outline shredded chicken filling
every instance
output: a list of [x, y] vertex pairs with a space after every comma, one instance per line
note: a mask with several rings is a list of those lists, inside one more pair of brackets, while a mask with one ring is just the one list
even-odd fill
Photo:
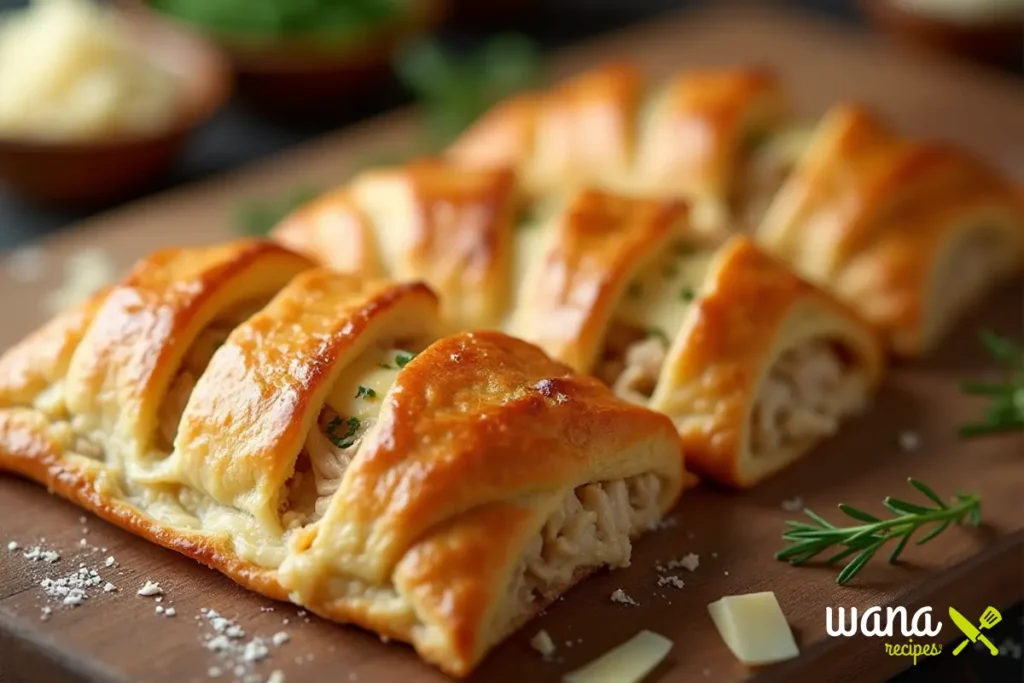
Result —
[[219, 315], [212, 323], [202, 330], [185, 355], [182, 364], [174, 378], [158, 413], [158, 435], [161, 441], [161, 449], [168, 452], [172, 449], [179, 425], [189, 398], [199, 378], [205, 370], [215, 352], [226, 340], [232, 331], [264, 306], [266, 301], [253, 302], [249, 301], [237, 305]]
[[530, 540], [509, 587], [509, 595], [493, 624], [496, 636], [500, 637], [556, 598], [585, 574], [603, 566], [624, 567], [629, 565], [632, 545], [630, 539], [655, 526], [662, 516], [659, 501], [662, 484], [657, 474], [647, 473], [622, 480], [585, 484], [568, 493], [559, 507], [547, 520], [539, 533]]
[[366, 437], [377, 421], [383, 399], [402, 367], [417, 354], [404, 349], [422, 349], [426, 344], [410, 340], [391, 340], [371, 349], [347, 367], [331, 392], [318, 417], [316, 427], [310, 430], [296, 462], [295, 470], [280, 498], [279, 511], [282, 524], [286, 529], [295, 529], [317, 521], [325, 514], [346, 470]]
[[595, 369], [595, 376], [613, 389], [616, 395], [623, 399], [644, 406], [652, 396], [668, 351], [668, 341], [662, 334], [646, 332], [634, 326], [620, 322], [613, 322], [607, 335], [602, 359]]
[[815, 339], [785, 351], [773, 365], [762, 385], [753, 408], [751, 430], [751, 452], [756, 457], [807, 444], [835, 433], [843, 418], [859, 411], [865, 403], [868, 388], [865, 378], [838, 345], [819, 339]]
[[331, 498], [338, 488], [345, 471], [355, 455], [364, 437], [376, 420], [363, 419], [353, 423], [340, 416], [329, 407], [325, 407], [320, 414], [316, 428], [310, 430], [297, 462], [295, 471], [288, 487], [287, 495], [283, 496], [280, 508], [282, 524], [287, 529], [294, 529], [316, 521], [325, 514]]

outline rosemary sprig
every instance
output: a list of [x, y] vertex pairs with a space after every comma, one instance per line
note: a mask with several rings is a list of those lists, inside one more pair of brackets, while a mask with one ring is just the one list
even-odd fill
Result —
[[882, 504], [896, 517], [881, 519], [861, 510], [845, 504], [838, 505], [840, 511], [863, 524], [838, 527], [806, 508], [804, 512], [813, 522], [786, 521], [788, 528], [782, 537], [792, 545], [776, 553], [776, 559], [786, 561], [793, 565], [801, 565], [830, 549], [839, 550], [824, 561], [831, 565], [856, 554], [843, 568], [836, 580], [839, 585], [846, 584], [867, 564], [882, 546], [891, 541], [899, 540], [887, 561], [895, 563], [914, 533], [926, 525], [937, 525], [915, 542], [921, 545], [933, 539], [954, 523], [959, 524], [965, 521], [976, 527], [981, 519], [980, 495], [956, 493], [950, 504], [945, 503], [930, 487], [913, 478], [908, 478], [909, 483], [936, 505], [929, 507], [887, 496]]
[[1007, 368], [1007, 377], [1004, 382], [995, 384], [974, 382], [963, 382], [960, 388], [963, 393], [984, 396], [989, 402], [981, 421], [961, 426], [958, 431], [959, 435], [966, 438], [1024, 429], [1024, 347], [987, 329], [980, 333], [980, 340], [992, 357]]

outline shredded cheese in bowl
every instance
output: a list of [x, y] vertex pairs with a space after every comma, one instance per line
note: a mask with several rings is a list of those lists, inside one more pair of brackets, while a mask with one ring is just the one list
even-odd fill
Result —
[[130, 29], [112, 14], [87, 0], [35, 0], [27, 10], [8, 13], [0, 19], [0, 136], [53, 140], [92, 140], [112, 135], [142, 135], [161, 130], [169, 125], [176, 113], [178, 88], [173, 76], [147, 59], [142, 47], [133, 40]]

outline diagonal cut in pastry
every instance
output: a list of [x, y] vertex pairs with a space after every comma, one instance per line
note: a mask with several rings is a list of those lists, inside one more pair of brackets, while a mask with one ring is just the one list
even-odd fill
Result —
[[909, 141], [898, 136], [865, 108], [847, 104], [834, 107], [821, 122], [796, 169], [777, 196], [758, 231], [759, 241], [805, 276], [833, 292], [883, 331], [890, 348], [902, 355], [919, 355], [934, 347], [967, 309], [1024, 266], [1024, 201], [1018, 189], [971, 153], [942, 143]]
[[460, 329], [498, 327], [511, 303], [513, 272], [516, 267], [513, 244], [520, 237], [515, 230], [519, 191], [514, 174], [508, 169], [466, 171], [432, 159], [421, 159], [402, 166], [365, 172], [352, 182], [309, 203], [286, 218], [272, 233], [274, 239], [339, 271], [365, 277], [389, 277], [400, 281], [423, 280], [441, 296], [442, 314]]
[[732, 486], [748, 487], [786, 466], [839, 428], [842, 419], [862, 409], [882, 376], [883, 353], [875, 333], [843, 306], [759, 250], [747, 237], [734, 237], [720, 247], [688, 230], [685, 209], [679, 204], [626, 198], [595, 191], [580, 193], [562, 216], [545, 254], [527, 275], [510, 332], [536, 343], [580, 372], [594, 373], [625, 399], [671, 416], [683, 440], [688, 462], [696, 472]]
[[474, 168], [512, 167], [518, 171], [528, 195], [562, 194], [585, 187], [691, 201], [695, 228], [708, 232], [754, 228], [809, 137], [803, 125], [793, 120], [785, 91], [774, 73], [753, 67], [696, 70], [677, 73], [663, 84], [651, 88], [640, 70], [635, 65], [615, 61], [542, 91], [525, 93], [498, 104], [473, 125], [446, 151], [449, 159]]
[[140, 262], [125, 281], [58, 317], [0, 358], [0, 468], [31, 478], [116, 525], [205, 563], [252, 590], [413, 644], [421, 656], [457, 677], [468, 674], [489, 649], [580, 580], [601, 567], [628, 565], [632, 539], [656, 524], [681, 493], [682, 459], [675, 430], [665, 417], [620, 401], [596, 380], [580, 376], [529, 344], [493, 331], [439, 337], [438, 299], [426, 286], [362, 279], [312, 267], [305, 259], [269, 242], [249, 241], [209, 248], [161, 251]]

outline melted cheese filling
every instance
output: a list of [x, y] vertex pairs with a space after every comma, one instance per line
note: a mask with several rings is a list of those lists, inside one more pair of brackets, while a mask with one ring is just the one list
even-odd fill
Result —
[[785, 351], [772, 366], [761, 386], [752, 411], [749, 449], [754, 457], [763, 457], [777, 452], [805, 446], [835, 433], [843, 418], [861, 410], [866, 403], [869, 386], [866, 379], [838, 346], [819, 339], [813, 339]]
[[771, 202], [809, 144], [812, 132], [808, 127], [796, 126], [772, 134], [766, 137], [754, 137], [745, 144], [737, 168], [729, 199], [734, 231], [753, 232], [759, 226]]
[[508, 589], [508, 596], [492, 623], [492, 636], [496, 640], [515, 629], [577, 582], [593, 571], [604, 566], [624, 567], [629, 565], [631, 554], [631, 539], [656, 525], [661, 517], [659, 502], [662, 483], [656, 474], [648, 473], [624, 479], [587, 484], [567, 493], [559, 506], [546, 521], [540, 532], [528, 543]]
[[630, 284], [607, 332], [601, 359], [595, 369], [595, 375], [613, 389], [620, 398], [642, 405], [652, 396], [672, 339], [677, 335], [691, 306], [696, 299], [714, 254], [714, 250], [697, 248], [678, 242], [652, 263]]
[[316, 426], [310, 431], [297, 461], [293, 477], [285, 486], [279, 510], [283, 527], [295, 529], [320, 519], [326, 511], [332, 497], [339, 487], [345, 471], [355, 456], [364, 438], [376, 422], [385, 396], [396, 380], [400, 370], [416, 354], [399, 348], [374, 347], [366, 351], [343, 371], [330, 392], [318, 417]]

